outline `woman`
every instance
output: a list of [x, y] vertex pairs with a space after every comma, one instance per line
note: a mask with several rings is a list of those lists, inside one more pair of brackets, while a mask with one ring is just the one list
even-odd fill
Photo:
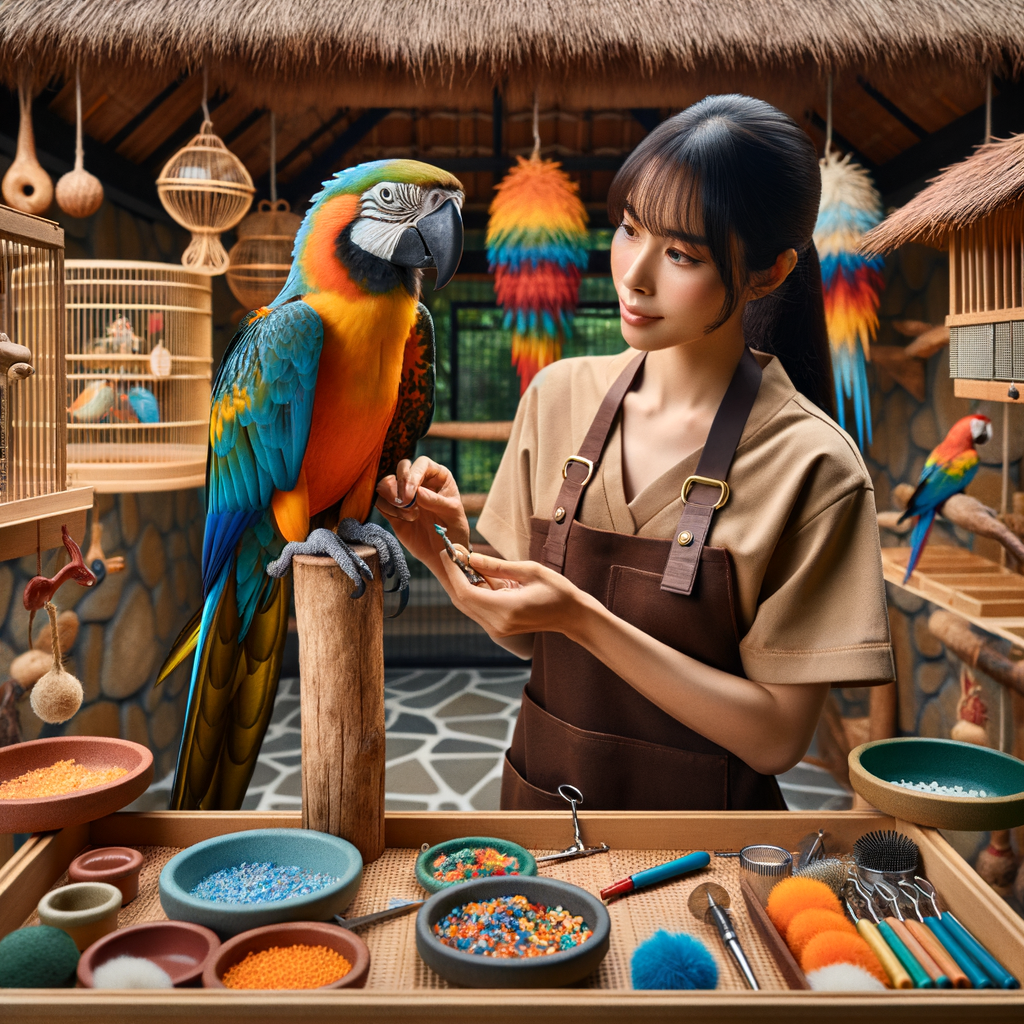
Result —
[[890, 681], [893, 671], [871, 480], [852, 441], [827, 414], [831, 384], [819, 265], [812, 238], [820, 194], [819, 168], [810, 139], [790, 118], [764, 102], [741, 96], [711, 96], [657, 127], [627, 160], [610, 189], [611, 265], [628, 351], [618, 356], [564, 360], [540, 373], [520, 402], [513, 432], [477, 528], [506, 561], [472, 553], [471, 564], [489, 585], [474, 587], [441, 549], [434, 523], [468, 546], [469, 528], [451, 474], [423, 457], [380, 482], [378, 505], [403, 543], [435, 573], [458, 607], [507, 649], [534, 662], [502, 780], [503, 809], [558, 808], [557, 785], [576, 784], [592, 809], [785, 809], [775, 774], [793, 766], [807, 749], [830, 686], [855, 686]]

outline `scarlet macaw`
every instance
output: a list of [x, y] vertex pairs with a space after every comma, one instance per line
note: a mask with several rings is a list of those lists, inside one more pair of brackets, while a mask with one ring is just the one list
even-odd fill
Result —
[[296, 238], [289, 279], [272, 304], [247, 314], [228, 347], [212, 390], [203, 561], [204, 604], [178, 638], [159, 676], [161, 680], [196, 648], [188, 704], [170, 804], [171, 808], [240, 808], [272, 710], [286, 635], [290, 588], [286, 573], [293, 553], [330, 554], [357, 585], [357, 597], [370, 570], [342, 541], [372, 543], [380, 550], [382, 569], [407, 584], [409, 574], [395, 539], [366, 521], [372, 509], [377, 481], [412, 453], [433, 417], [434, 337], [431, 317], [419, 300], [421, 267], [437, 266], [437, 288], [451, 280], [462, 254], [462, 190], [458, 179], [435, 167], [412, 160], [385, 160], [339, 171], [314, 198]]
[[911, 533], [911, 552], [903, 582], [907, 582], [914, 570], [931, 529], [936, 512], [946, 500], [965, 489], [977, 473], [979, 458], [974, 446], [986, 443], [992, 436], [991, 419], [982, 415], [970, 415], [959, 420], [951, 427], [945, 438], [931, 453], [926, 461], [917, 485], [899, 522], [911, 516], [917, 517]]

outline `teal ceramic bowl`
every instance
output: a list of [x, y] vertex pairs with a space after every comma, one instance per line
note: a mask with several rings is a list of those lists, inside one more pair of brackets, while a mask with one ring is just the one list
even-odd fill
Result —
[[435, 893], [463, 882], [444, 882], [433, 878], [432, 865], [438, 856], [448, 856], [461, 850], [488, 847], [494, 848], [503, 855], [517, 857], [519, 864], [519, 870], [512, 873], [524, 876], [537, 876], [537, 864], [535, 858], [523, 847], [510, 841], [489, 837], [474, 836], [445, 841], [430, 848], [420, 854], [416, 861], [415, 872], [417, 882], [428, 892]]
[[[191, 922], [211, 929], [223, 939], [251, 929], [287, 921], [325, 921], [344, 911], [355, 897], [362, 879], [362, 860], [358, 850], [349, 842], [325, 833], [302, 829], [281, 828], [245, 831], [211, 838], [186, 849], [170, 860], [161, 872], [159, 886], [161, 906], [169, 919]], [[312, 894], [271, 902], [247, 904], [211, 901], [190, 895], [191, 890], [202, 880], [214, 872], [241, 864], [267, 862], [285, 866], [295, 865], [305, 870], [333, 875], [337, 882]]]
[[[981, 831], [1012, 828], [1024, 823], [1024, 761], [988, 748], [951, 740], [908, 737], [875, 741], [859, 746], [849, 753], [850, 782], [854, 790], [880, 811], [910, 823], [952, 830]], [[901, 779], [969, 789], [986, 790], [987, 797], [955, 797], [907, 789], [892, 782]]]

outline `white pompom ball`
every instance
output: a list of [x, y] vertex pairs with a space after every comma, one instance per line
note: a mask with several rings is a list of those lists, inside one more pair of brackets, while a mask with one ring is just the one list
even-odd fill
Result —
[[173, 989], [173, 983], [169, 975], [155, 963], [147, 959], [128, 956], [119, 956], [108, 961], [95, 968], [93, 975], [93, 988], [98, 989]]
[[835, 963], [807, 973], [807, 978], [812, 990], [836, 992], [869, 991], [886, 991], [885, 987], [879, 980], [857, 965], [845, 963]]

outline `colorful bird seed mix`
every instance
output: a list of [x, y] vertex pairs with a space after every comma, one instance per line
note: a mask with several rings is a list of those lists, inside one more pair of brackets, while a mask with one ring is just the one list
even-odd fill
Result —
[[77, 763], [72, 759], [58, 761], [50, 766], [29, 771], [13, 779], [0, 783], [0, 799], [33, 799], [60, 795], [109, 783], [127, 774], [127, 769], [122, 767], [92, 769]]
[[239, 989], [315, 989], [334, 983], [347, 975], [353, 967], [344, 956], [322, 945], [315, 946], [296, 944], [284, 947], [274, 947], [258, 952], [251, 952], [242, 960], [231, 967], [221, 979], [226, 988]]
[[971, 798], [984, 798], [988, 796], [985, 789], [970, 789], [966, 790], [960, 785], [952, 787], [941, 785], [934, 781], [930, 783], [920, 782], [909, 782], [902, 779], [898, 782], [891, 779], [891, 784], [910, 789], [938, 795]]
[[443, 944], [466, 953], [502, 958], [538, 957], [568, 950], [583, 943], [593, 935], [581, 916], [574, 916], [559, 906], [553, 908], [532, 903], [522, 894], [481, 902], [471, 902], [452, 910], [434, 926], [434, 932]]
[[464, 848], [448, 855], [440, 854], [433, 862], [432, 876], [436, 881], [450, 883], [481, 877], [512, 875], [519, 873], [519, 862], [517, 857], [503, 854], [491, 847], [482, 848]]
[[310, 872], [296, 866], [280, 866], [271, 862], [255, 863], [245, 863], [219, 870], [202, 879], [190, 892], [191, 896], [216, 902], [227, 902], [247, 904], [278, 901], [311, 894], [338, 882], [338, 878], [326, 874]]

